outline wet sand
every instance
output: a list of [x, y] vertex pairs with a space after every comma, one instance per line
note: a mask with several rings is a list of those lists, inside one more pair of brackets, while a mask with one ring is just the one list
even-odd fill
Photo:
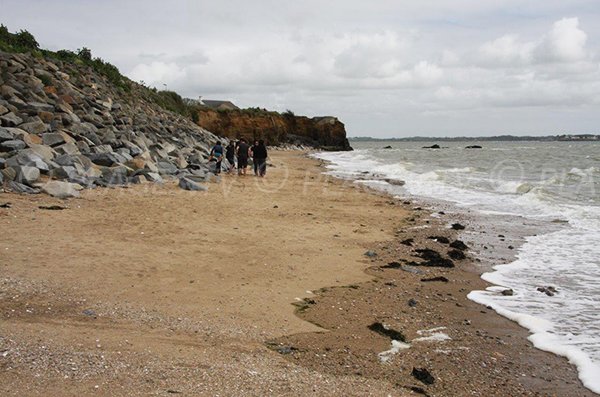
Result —
[[[435, 234], [458, 238], [446, 225], [460, 219], [434, 218], [412, 205], [323, 176], [319, 163], [297, 152], [274, 152], [266, 179], [226, 175], [208, 184], [209, 192], [193, 193], [181, 190], [174, 183], [85, 191], [80, 199], [63, 201], [44, 196], [22, 196], [0, 193], [0, 204], [11, 202], [10, 208], [0, 208], [0, 392], [4, 395], [354, 395], [414, 395], [421, 392], [434, 396], [485, 395], [593, 395], [579, 384], [575, 370], [563, 359], [535, 350], [526, 339], [526, 330], [465, 298], [468, 291], [485, 287], [470, 259], [460, 260], [455, 269], [420, 269], [425, 275], [380, 266], [402, 259], [414, 260], [413, 249], [427, 247], [444, 253], [445, 245], [426, 238]], [[391, 339], [368, 329], [376, 321], [402, 332], [409, 342], [420, 336], [417, 331], [440, 327], [452, 339], [436, 342], [415, 342], [383, 364], [377, 354], [391, 348]], [[411, 376], [413, 367], [428, 369], [435, 379], [430, 386]], [[421, 282], [422, 277], [445, 276], [450, 282]], [[64, 210], [39, 209], [51, 205], [63, 206]], [[413, 237], [412, 248], [399, 242]], [[371, 258], [363, 255], [368, 249], [378, 254]]]

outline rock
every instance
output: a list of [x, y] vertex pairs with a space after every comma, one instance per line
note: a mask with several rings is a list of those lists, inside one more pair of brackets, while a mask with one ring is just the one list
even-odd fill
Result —
[[8, 181], [7, 185], [7, 189], [16, 193], [34, 194], [38, 194], [40, 192], [39, 190], [17, 182], [15, 181]]
[[451, 228], [455, 230], [464, 230], [465, 228], [465, 226], [464, 226], [459, 223], [455, 223], [451, 225]]
[[448, 252], [448, 256], [452, 259], [457, 260], [461, 260], [466, 259], [466, 255], [460, 250], [454, 249], [449, 251]]
[[456, 240], [449, 244], [451, 245], [448, 245], [452, 248], [463, 251], [468, 249], [468, 246], [463, 242], [459, 240]]
[[44, 145], [51, 146], [57, 146], [62, 144], [66, 142], [62, 134], [58, 133], [45, 133], [43, 134], [42, 135], [42, 140]]
[[424, 282], [444, 282], [446, 283], [450, 281], [445, 277], [443, 276], [437, 276], [435, 277], [427, 278], [423, 278], [419, 281]]
[[45, 193], [55, 197], [63, 199], [71, 197], [79, 197], [79, 191], [82, 187], [79, 185], [67, 182], [53, 180], [46, 183], [41, 186], [41, 190]]
[[391, 185], [399, 186], [403, 186], [405, 185], [405, 181], [396, 179], [386, 178], [385, 181]]
[[77, 171], [75, 167], [71, 166], [59, 166], [51, 171], [50, 174], [51, 177], [57, 179], [70, 179], [75, 178], [79, 176]]
[[74, 143], [70, 142], [61, 145], [55, 148], [56, 152], [59, 154], [67, 154], [72, 155], [81, 153], [80, 152], [78, 146]]
[[14, 139], [13, 133], [12, 135], [7, 129], [0, 127], [0, 142], [9, 141]]
[[157, 164], [158, 169], [160, 174], [173, 175], [174, 175], [178, 172], [178, 168], [174, 165], [168, 162], [164, 161], [159, 161]]
[[19, 125], [19, 128], [24, 130], [32, 134], [38, 134], [38, 135], [45, 132], [49, 129], [48, 125], [39, 120], [40, 121], [35, 121], [22, 124]]
[[437, 144], [433, 144], [435, 145], [421, 147], [424, 149], [438, 149], [442, 148]]
[[196, 191], [206, 191], [209, 189], [204, 186], [202, 186], [195, 182], [187, 178], [184, 177], [179, 179], [179, 187], [185, 190]]
[[3, 176], [5, 180], [10, 181], [14, 181], [16, 177], [17, 173], [15, 169], [12, 167], [7, 167], [5, 168], [0, 170], [0, 172]]
[[13, 167], [16, 171], [16, 176], [15, 181], [19, 183], [32, 186], [31, 185], [38, 180], [40, 176], [40, 172], [38, 168], [27, 166], [16, 166], [18, 167]]
[[416, 251], [418, 255], [416, 255], [425, 261], [419, 263], [415, 262], [411, 262], [410, 265], [415, 266], [442, 267], [449, 268], [454, 267], [454, 264], [450, 259], [444, 258], [437, 252], [433, 250], [429, 249], [417, 249]]
[[0, 117], [0, 125], [4, 126], [5, 127], [15, 127], [23, 123], [23, 120], [12, 112], [11, 112], [1, 116]]
[[364, 255], [370, 258], [376, 257], [377, 255], [377, 253], [371, 250], [369, 250], [365, 252]]
[[31, 149], [26, 149], [21, 151], [16, 155], [6, 160], [6, 164], [13, 167], [22, 166], [27, 166], [34, 167], [42, 171], [48, 171], [49, 169], [48, 164], [36, 153]]
[[128, 182], [128, 174], [131, 169], [123, 165], [121, 166], [107, 167], [102, 170], [101, 180], [110, 186], [113, 185], [126, 185]]
[[161, 178], [160, 174], [153, 172], [149, 172], [142, 174], [150, 181], [156, 183], [162, 183], [163, 181], [162, 176]]
[[12, 140], [7, 140], [0, 143], [0, 152], [7, 152], [16, 151], [24, 149], [27, 145], [21, 140], [14, 139]]
[[443, 236], [429, 236], [428, 239], [436, 241], [439, 243], [444, 244], [449, 244], [450, 242], [448, 238]]
[[392, 146], [390, 145], [386, 145], [388, 146], [384, 146], [383, 149], [392, 149]]
[[501, 293], [504, 296], [512, 296], [514, 295], [514, 291], [511, 289], [504, 289], [506, 290], [502, 290]]
[[559, 292], [556, 288], [551, 286], [546, 286], [548, 287], [539, 287], [538, 286], [537, 291], [544, 293], [548, 296], [553, 296]]
[[121, 163], [125, 163], [127, 160], [117, 153], [111, 152], [113, 153], [101, 153], [91, 154], [87, 156], [93, 163], [99, 165], [107, 167], [111, 167], [115, 164]]
[[402, 332], [391, 329], [380, 322], [375, 322], [368, 326], [368, 329], [379, 334], [401, 342], [406, 342], [406, 338]]
[[408, 239], [403, 240], [399, 243], [401, 244], [409, 246], [412, 246], [414, 241], [413, 237]]
[[412, 373], [411, 373], [413, 377], [425, 384], [430, 385], [434, 383], [435, 382], [435, 378], [431, 374], [426, 368], [419, 368], [413, 367]]
[[418, 304], [418, 302], [413, 298], [411, 298], [407, 303], [409, 307], [416, 307]]
[[470, 146], [466, 146], [465, 149], [482, 149], [482, 146], [476, 145], [468, 145]]

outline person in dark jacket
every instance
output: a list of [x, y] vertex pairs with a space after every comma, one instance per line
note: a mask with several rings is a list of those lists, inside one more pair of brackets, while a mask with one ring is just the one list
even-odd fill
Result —
[[240, 141], [236, 151], [238, 162], [238, 175], [246, 175], [246, 168], [248, 164], [249, 151], [249, 147], [245, 139], [242, 138]]
[[228, 173], [231, 173], [235, 167], [235, 145], [233, 141], [234, 140], [231, 140], [226, 148], [225, 155], [226, 158], [229, 164], [228, 171]]
[[255, 165], [255, 173], [261, 177], [264, 177], [266, 173], [266, 163], [268, 155], [266, 147], [263, 140], [259, 140], [257, 145], [253, 148], [253, 161]]

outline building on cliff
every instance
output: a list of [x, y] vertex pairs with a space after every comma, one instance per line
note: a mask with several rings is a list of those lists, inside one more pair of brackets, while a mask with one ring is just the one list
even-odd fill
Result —
[[218, 100], [204, 100], [200, 97], [199, 101], [200, 105], [202, 105], [215, 110], [239, 110], [239, 107], [238, 107], [230, 101]]

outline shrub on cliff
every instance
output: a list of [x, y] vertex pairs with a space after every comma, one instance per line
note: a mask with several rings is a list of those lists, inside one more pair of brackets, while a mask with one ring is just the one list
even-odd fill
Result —
[[22, 30], [16, 33], [10, 33], [5, 25], [0, 25], [0, 50], [8, 52], [20, 52], [35, 51], [39, 49], [39, 45], [33, 35], [26, 30]]

